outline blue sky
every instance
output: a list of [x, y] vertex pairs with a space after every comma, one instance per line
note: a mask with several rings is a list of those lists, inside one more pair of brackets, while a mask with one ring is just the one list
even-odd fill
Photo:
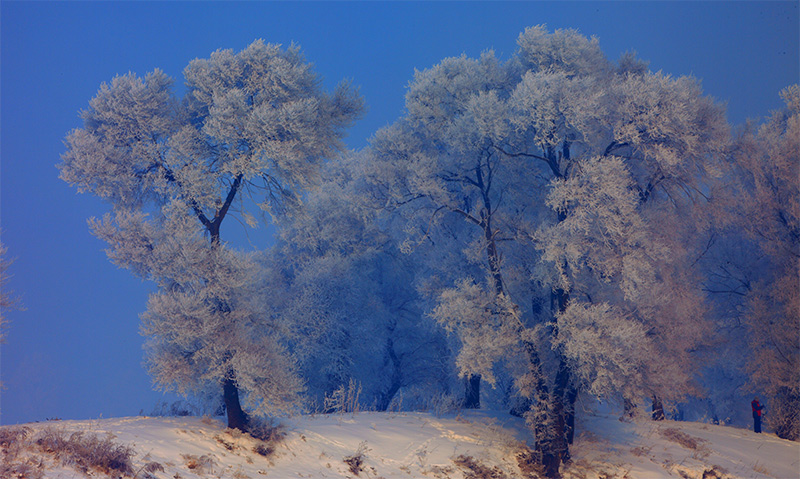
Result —
[[[174, 399], [153, 390], [142, 363], [138, 316], [144, 309], [150, 286], [111, 264], [105, 257], [103, 243], [89, 235], [86, 218], [102, 215], [107, 206], [91, 196], [80, 194], [60, 180], [55, 166], [64, 150], [63, 137], [79, 124], [78, 111], [87, 107], [102, 82], [131, 71], [142, 75], [158, 67], [182, 84], [182, 71], [189, 61], [222, 48], [242, 49], [257, 38], [280, 44], [298, 43], [330, 88], [344, 78], [359, 86], [370, 110], [351, 130], [347, 146], [361, 149], [376, 130], [402, 114], [405, 89], [415, 70], [428, 68], [447, 56], [476, 55], [491, 48], [504, 60], [515, 52], [517, 35], [526, 27], [545, 23], [550, 29], [575, 28], [587, 36], [597, 36], [605, 53], [613, 59], [633, 49], [654, 69], [675, 75], [691, 74], [701, 79], [706, 93], [727, 104], [732, 123], [760, 117], [781, 106], [778, 91], [799, 80], [798, 2], [349, 2], [19, 2], [3, 0], [0, 7], [0, 228], [11, 257], [15, 257], [10, 287], [21, 297], [26, 309], [7, 313], [11, 324], [7, 342], [0, 351], [0, 371], [5, 388], [0, 395], [0, 424], [9, 424], [54, 418], [79, 419], [132, 415], [151, 411], [158, 401]], [[269, 235], [253, 236], [254, 246], [265, 247]]]

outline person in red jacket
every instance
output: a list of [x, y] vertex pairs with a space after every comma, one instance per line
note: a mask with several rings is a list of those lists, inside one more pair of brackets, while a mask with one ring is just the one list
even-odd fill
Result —
[[751, 403], [752, 411], [754, 422], [754, 432], [761, 433], [761, 417], [764, 406], [760, 404], [757, 396]]

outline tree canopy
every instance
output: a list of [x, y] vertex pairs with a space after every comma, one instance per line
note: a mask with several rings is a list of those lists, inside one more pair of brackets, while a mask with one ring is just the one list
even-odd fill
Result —
[[[434, 294], [438, 297], [433, 316], [462, 340], [458, 363], [461, 373], [494, 381], [496, 367], [510, 362], [519, 393], [532, 401], [527, 417], [536, 433], [541, 461], [551, 478], [568, 456], [573, 402], [579, 390], [601, 397], [656, 398], [680, 399], [692, 391], [691, 351], [704, 336], [705, 315], [691, 267], [695, 245], [685, 229], [664, 230], [664, 224], [675, 224], [704, 199], [703, 190], [728, 139], [723, 107], [703, 96], [696, 79], [654, 73], [628, 55], [618, 65], [606, 59], [596, 42], [570, 30], [547, 31], [535, 26], [520, 34], [517, 55], [503, 63], [490, 51], [479, 58], [449, 58], [427, 70], [417, 72], [406, 94], [406, 116], [377, 133], [371, 145], [371, 181], [385, 192], [390, 209], [403, 212], [409, 222], [408, 244], [461, 251], [460, 265], [441, 264], [442, 276], [448, 278]], [[549, 300], [552, 309], [540, 307]]]
[[142, 333], [149, 338], [148, 365], [157, 385], [186, 392], [210, 383], [223, 386], [230, 427], [246, 428], [248, 422], [239, 404], [240, 388], [260, 414], [293, 409], [303, 384], [282, 341], [283, 318], [271, 317], [257, 301], [258, 274], [253, 256], [230, 248], [221, 238], [221, 224], [234, 210], [249, 224], [255, 224], [254, 207], [276, 215], [298, 203], [302, 190], [317, 183], [322, 160], [341, 149], [345, 129], [362, 113], [363, 101], [346, 82], [330, 94], [322, 90], [319, 78], [295, 45], [285, 49], [258, 40], [242, 51], [218, 50], [208, 59], [194, 59], [184, 71], [187, 89], [184, 98], [176, 98], [171, 90], [172, 80], [158, 69], [142, 78], [130, 73], [103, 84], [82, 115], [84, 126], [69, 133], [60, 166], [62, 179], [110, 202], [114, 209], [101, 220], [90, 221], [94, 234], [108, 242], [110, 260], [159, 285], [142, 317]]

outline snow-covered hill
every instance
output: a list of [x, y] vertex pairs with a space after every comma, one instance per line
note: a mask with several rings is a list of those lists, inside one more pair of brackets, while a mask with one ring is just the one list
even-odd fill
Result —
[[[361, 413], [353, 415], [302, 416], [284, 420], [284, 438], [274, 446], [225, 429], [223, 423], [214, 419], [193, 417], [171, 418], [136, 417], [85, 421], [58, 421], [0, 428], [0, 448], [3, 452], [1, 471], [11, 477], [82, 478], [80, 461], [70, 460], [63, 453], [59, 464], [55, 457], [57, 451], [42, 452], [48, 443], [36, 440], [48, 429], [68, 439], [72, 433], [83, 431], [82, 438], [98, 437], [107, 449], [125, 445], [133, 449], [130, 477], [163, 479], [218, 478], [385, 478], [492, 479], [524, 477], [517, 464], [517, 457], [528, 435], [521, 420], [502, 413], [474, 411], [440, 417], [425, 413]], [[800, 478], [800, 443], [782, 440], [771, 434], [757, 434], [744, 430], [698, 423], [637, 421], [621, 422], [614, 416], [588, 415], [581, 420], [573, 452], [573, 460], [563, 473], [567, 479], [732, 478]], [[105, 477], [97, 470], [88, 470], [92, 477]]]

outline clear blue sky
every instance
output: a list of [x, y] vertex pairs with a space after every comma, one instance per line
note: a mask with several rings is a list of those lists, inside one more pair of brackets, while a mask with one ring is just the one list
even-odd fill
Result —
[[[402, 114], [404, 91], [415, 69], [426, 69], [447, 56], [475, 55], [492, 48], [504, 60], [515, 51], [517, 35], [526, 27], [544, 23], [550, 28], [572, 28], [599, 38], [602, 49], [614, 60], [627, 50], [636, 50], [653, 68], [675, 75], [691, 74], [702, 79], [706, 93], [728, 104], [731, 122], [762, 117], [781, 105], [777, 92], [798, 80], [798, 2], [406, 2], [264, 2], [228, 3], [206, 2], [0, 2], [0, 223], [2, 239], [15, 259], [10, 288], [20, 295], [27, 310], [7, 313], [12, 324], [0, 357], [0, 369], [5, 387], [0, 398], [0, 423], [9, 424], [54, 418], [77, 419], [132, 415], [149, 411], [166, 396], [152, 390], [150, 380], [142, 367], [142, 339], [137, 330], [150, 286], [111, 264], [105, 257], [103, 244], [89, 234], [85, 219], [104, 213], [106, 206], [91, 196], [79, 194], [58, 178], [57, 165], [68, 130], [80, 126], [78, 115], [103, 82], [130, 71], [143, 74], [159, 67], [182, 84], [182, 70], [191, 60], [221, 48], [242, 49], [258, 37], [273, 43], [298, 43], [330, 87], [347, 77], [360, 87], [370, 111], [350, 132], [349, 147], [362, 148], [374, 131]], [[266, 234], [253, 240], [262, 248]]]

